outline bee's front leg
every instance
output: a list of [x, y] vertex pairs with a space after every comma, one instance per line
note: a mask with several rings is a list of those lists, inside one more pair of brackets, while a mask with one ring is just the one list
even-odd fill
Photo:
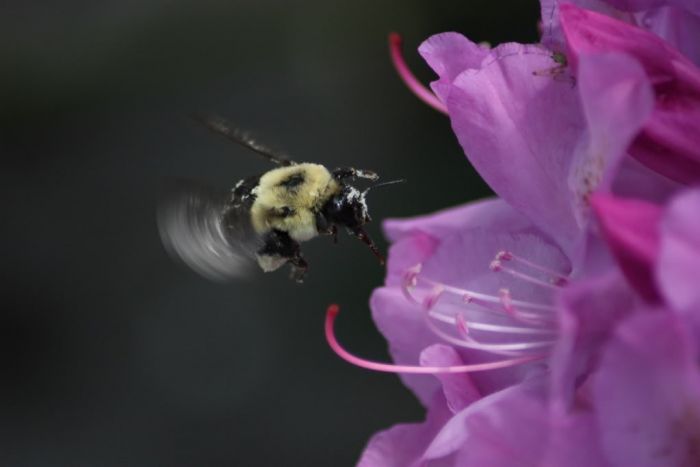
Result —
[[320, 235], [331, 235], [336, 245], [338, 241], [338, 229], [336, 225], [331, 223], [322, 212], [318, 212], [315, 216], [316, 216], [316, 229]]
[[373, 171], [367, 170], [356, 169], [351, 167], [345, 167], [341, 168], [336, 168], [332, 173], [333, 177], [337, 180], [341, 181], [350, 178], [350, 179], [361, 178], [366, 179], [371, 181], [375, 181], [379, 179], [379, 175]]

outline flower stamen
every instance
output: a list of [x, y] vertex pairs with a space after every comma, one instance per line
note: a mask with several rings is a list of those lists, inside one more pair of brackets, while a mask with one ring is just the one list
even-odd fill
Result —
[[[458, 296], [463, 303], [469, 303], [481, 306], [482, 308], [502, 313], [504, 310], [502, 297], [468, 290], [434, 281], [420, 274], [423, 266], [419, 263], [407, 270], [404, 274], [402, 284], [402, 289], [406, 297], [411, 301], [420, 305], [424, 304], [415, 298], [413, 292], [421, 281], [434, 289], [437, 287], [441, 287], [441, 294], [449, 294]], [[555, 312], [554, 307], [548, 305], [519, 300], [510, 300], [509, 304], [511, 310], [524, 316], [537, 317], [541, 315], [538, 312]]]
[[568, 282], [568, 277], [552, 269], [526, 259], [520, 256], [518, 256], [509, 251], [502, 250], [495, 256], [495, 261], [503, 262], [507, 261], [520, 264], [541, 272], [549, 276], [552, 284], [562, 286], [566, 285]]
[[512, 268], [504, 266], [502, 261], [498, 260], [493, 260], [489, 266], [492, 271], [497, 272], [504, 272], [524, 281], [543, 287], [553, 289], [557, 289], [560, 287], [550, 282], [544, 281], [526, 273], [518, 271]]
[[[533, 295], [543, 298], [541, 303], [514, 299], [508, 287], [502, 287], [491, 293], [477, 292], [449, 285], [431, 278], [423, 269], [422, 264], [417, 264], [404, 272], [403, 293], [412, 301], [423, 308], [426, 326], [440, 339], [457, 347], [472, 349], [506, 357], [526, 357], [535, 354], [546, 355], [555, 343], [558, 332], [555, 311], [551, 304], [551, 294], [538, 291]], [[516, 255], [509, 251], [501, 250], [489, 266], [491, 270], [503, 272], [515, 280], [507, 280], [503, 285], [525, 282], [548, 290], [556, 290], [566, 284], [568, 278], [559, 272]], [[504, 265], [509, 262], [513, 267]]]
[[435, 323], [429, 319], [425, 322], [432, 332], [447, 342], [460, 347], [467, 348], [505, 355], [514, 356], [523, 356], [524, 352], [534, 349], [549, 347], [555, 342], [552, 340], [527, 342], [485, 343], [480, 341], [468, 335], [461, 338], [457, 338], [440, 329]]
[[399, 76], [409, 89], [421, 100], [438, 111], [447, 114], [448, 112], [446, 106], [428, 89], [414, 76], [408, 67], [403, 57], [402, 50], [402, 37], [397, 33], [391, 33], [389, 36], [389, 45], [392, 62]]

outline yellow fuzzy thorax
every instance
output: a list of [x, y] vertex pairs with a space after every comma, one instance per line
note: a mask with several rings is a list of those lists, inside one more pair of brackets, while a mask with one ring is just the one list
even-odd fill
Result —
[[[340, 191], [340, 185], [323, 165], [308, 163], [303, 163], [295, 165], [277, 168], [266, 173], [261, 177], [258, 186], [252, 191], [256, 194], [256, 199], [251, 208], [251, 218], [253, 226], [257, 233], [262, 235], [274, 229], [286, 232], [296, 241], [307, 241], [318, 234], [315, 215], [329, 198]], [[295, 186], [289, 186], [284, 183], [294, 177], [303, 177], [303, 181]], [[292, 210], [291, 214], [281, 214], [286, 210]]]

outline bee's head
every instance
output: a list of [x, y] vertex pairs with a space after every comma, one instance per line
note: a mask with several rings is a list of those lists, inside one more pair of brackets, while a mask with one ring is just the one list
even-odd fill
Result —
[[[351, 234], [365, 243], [380, 261], [383, 265], [384, 258], [363, 228], [364, 225], [371, 221], [366, 202], [366, 195], [371, 188], [403, 182], [403, 180], [396, 180], [373, 185], [362, 192], [350, 185], [343, 184], [340, 192], [328, 200], [322, 209], [324, 221], [334, 225], [346, 227]], [[332, 229], [328, 232], [335, 232]]]
[[371, 220], [365, 200], [366, 192], [361, 192], [357, 189], [349, 185], [344, 185], [339, 193], [330, 198], [325, 205], [323, 211], [328, 221], [334, 224], [345, 227], [352, 231], [354, 231], [360, 228]]

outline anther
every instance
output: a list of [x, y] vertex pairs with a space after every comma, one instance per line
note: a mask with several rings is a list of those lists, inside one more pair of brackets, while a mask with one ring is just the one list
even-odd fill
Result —
[[508, 261], [512, 259], [513, 257], [512, 253], [503, 250], [499, 252], [498, 252], [495, 258], [496, 261]]
[[504, 310], [508, 313], [512, 315], [515, 311], [512, 302], [512, 297], [509, 290], [504, 288], [500, 288], [498, 292], [499, 292], [499, 296]]
[[437, 285], [433, 287], [433, 288], [430, 294], [426, 296], [423, 302], [423, 307], [428, 311], [432, 309], [438, 301], [440, 297], [443, 293], [445, 289], [442, 285]]
[[469, 336], [469, 329], [467, 323], [462, 314], [463, 313], [458, 313], [456, 316], [455, 320], [455, 324], [458, 331], [461, 336], [465, 338]]
[[561, 274], [557, 271], [516, 255], [508, 251], [502, 250], [497, 253], [493, 261], [511, 261], [541, 272], [553, 277], [550, 280], [553, 284], [561, 282], [565, 285], [568, 281], [568, 277]]

